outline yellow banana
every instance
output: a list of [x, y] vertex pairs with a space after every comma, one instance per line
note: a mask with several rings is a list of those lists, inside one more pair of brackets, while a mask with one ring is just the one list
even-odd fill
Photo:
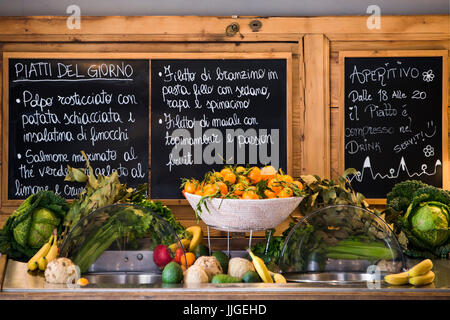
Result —
[[178, 243], [178, 241], [170, 245], [169, 244], [169, 248], [174, 254], [176, 250], [176, 249], [180, 247], [180, 242], [181, 242], [182, 246], [183, 245], [185, 251], [187, 252], [189, 248], [191, 240], [185, 239], [181, 239]]
[[435, 275], [433, 271], [428, 271], [426, 274], [418, 276], [412, 277], [409, 279], [409, 283], [415, 286], [419, 286], [429, 284], [433, 282], [435, 277]]
[[277, 283], [287, 283], [287, 282], [284, 276], [278, 273], [274, 273], [269, 271], [270, 274], [273, 278], [276, 284]]
[[401, 285], [408, 284], [409, 280], [409, 276], [408, 272], [401, 272], [403, 273], [392, 274], [386, 275], [384, 278], [385, 281], [390, 284], [395, 285]]
[[203, 234], [202, 230], [200, 226], [191, 226], [186, 229], [186, 231], [192, 234], [192, 239], [190, 242], [189, 248], [186, 248], [186, 245], [185, 248], [185, 249], [191, 251], [192, 253], [199, 243], [200, 244], [203, 240]]
[[252, 261], [255, 268], [258, 274], [265, 284], [266, 283], [273, 283], [273, 280], [271, 276], [269, 271], [265, 265], [263, 260], [257, 256], [253, 254], [251, 250], [249, 249], [248, 248], [248, 252], [252, 258]]
[[410, 277], [415, 277], [426, 274], [427, 273], [432, 269], [433, 265], [432, 261], [430, 259], [426, 259], [412, 267], [412, 268], [408, 270], [409, 276]]
[[47, 261], [47, 263], [51, 262], [53, 260], [57, 257], [58, 253], [57, 241], [57, 237], [54, 231], [54, 240], [52, 245], [50, 249], [47, 254], [46, 256], [45, 254], [45, 258]]
[[49, 252], [53, 238], [55, 236], [52, 235], [47, 243], [45, 243], [37, 253], [28, 261], [27, 265], [29, 270], [32, 271], [36, 270], [38, 267], [38, 260], [45, 256]]
[[44, 271], [45, 271], [46, 267], [48, 263], [48, 262], [45, 256], [39, 259], [37, 263], [38, 263], [39, 270]]

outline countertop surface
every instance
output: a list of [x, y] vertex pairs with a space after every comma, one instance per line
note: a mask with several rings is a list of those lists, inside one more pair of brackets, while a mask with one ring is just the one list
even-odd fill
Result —
[[[249, 284], [239, 283], [229, 284], [171, 285], [158, 283], [146, 284], [92, 284], [82, 287], [75, 285], [60, 284], [56, 285], [47, 283], [42, 274], [32, 274], [27, 271], [27, 264], [8, 260], [6, 267], [0, 299], [118, 299], [150, 298], [155, 299], [271, 299], [386, 299], [450, 299], [450, 260], [435, 260], [433, 270], [437, 276], [433, 284], [420, 287], [416, 287], [408, 285], [402, 286], [392, 286], [383, 282], [379, 283], [358, 283], [339, 285], [316, 283], [265, 284], [261, 283]], [[408, 266], [418, 261], [408, 261]]]

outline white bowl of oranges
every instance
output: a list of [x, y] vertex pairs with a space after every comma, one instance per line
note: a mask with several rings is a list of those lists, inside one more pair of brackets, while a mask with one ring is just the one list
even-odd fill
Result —
[[221, 230], [234, 231], [265, 230], [274, 228], [285, 220], [296, 208], [303, 199], [303, 186], [301, 182], [296, 180], [271, 166], [261, 168], [255, 167], [228, 166], [219, 171], [207, 172], [203, 180], [184, 179], [182, 186], [184, 195], [196, 213], [207, 225]]

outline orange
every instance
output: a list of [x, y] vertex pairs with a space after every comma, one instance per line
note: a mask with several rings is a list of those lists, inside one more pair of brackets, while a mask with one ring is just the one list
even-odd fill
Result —
[[227, 174], [233, 174], [233, 171], [229, 168], [223, 168], [220, 172], [221, 175], [224, 176]]
[[195, 193], [197, 188], [197, 182], [195, 180], [191, 180], [191, 181], [186, 182], [184, 186], [184, 191], [188, 193]]
[[291, 188], [286, 187], [281, 191], [277, 194], [278, 199], [279, 198], [288, 198], [293, 196], [293, 192]]
[[216, 191], [219, 191], [219, 187], [215, 184], [206, 184], [203, 189], [203, 196], [209, 196], [214, 194], [218, 192]]
[[[195, 259], [195, 254], [191, 252], [187, 252], [185, 255], [181, 257], [181, 262], [182, 266], [189, 267], [195, 262], [196, 258]], [[184, 259], [185, 258], [187, 259]]]
[[298, 188], [298, 189], [302, 190], [303, 189], [303, 185], [300, 181], [296, 180], [292, 182], [294, 183], [292, 184], [295, 184]]
[[239, 174], [243, 174], [246, 170], [243, 166], [238, 166], [235, 170], [236, 173]]
[[237, 180], [238, 182], [243, 183], [248, 185], [249, 183], [250, 185], [250, 182], [248, 178], [242, 175], [238, 175]]
[[267, 180], [275, 177], [277, 173], [276, 169], [272, 166], [266, 166], [261, 169], [261, 179], [263, 180]]
[[220, 181], [215, 184], [217, 185], [219, 189], [221, 194], [223, 195], [227, 195], [228, 193], [228, 188], [226, 184], [224, 182]]
[[212, 172], [214, 173], [210, 176], [209, 181], [211, 183], [217, 181], [224, 179], [223, 178], [220, 172]]
[[255, 184], [262, 180], [261, 174], [261, 170], [257, 167], [253, 167], [250, 171], [247, 176], [253, 184]]
[[276, 175], [277, 179], [278, 179], [285, 182], [292, 183], [294, 181], [292, 177], [289, 175], [282, 175], [278, 174]]
[[242, 198], [243, 199], [249, 200], [249, 199], [253, 200], [255, 199], [259, 199], [259, 197], [256, 193], [256, 192], [252, 190], [248, 190], [243, 193]]
[[234, 190], [233, 194], [238, 196], [242, 195], [246, 187], [243, 183], [238, 183], [234, 185]]
[[283, 188], [280, 184], [279, 180], [275, 178], [271, 178], [273, 179], [270, 179], [267, 186], [274, 192], [277, 193], [279, 193]]
[[277, 196], [275, 192], [271, 191], [268, 189], [267, 188], [264, 192], [265, 196], [269, 199], [276, 198], [276, 196]]
[[236, 181], [236, 176], [231, 172], [229, 173], [225, 173], [223, 176], [224, 181], [226, 181], [230, 183], [230, 184], [234, 184]]

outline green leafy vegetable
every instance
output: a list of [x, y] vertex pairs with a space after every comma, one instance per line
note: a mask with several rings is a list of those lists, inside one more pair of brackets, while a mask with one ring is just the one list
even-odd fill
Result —
[[51, 191], [43, 190], [27, 198], [14, 212], [8, 219], [0, 233], [0, 252], [7, 254], [9, 258], [21, 261], [25, 261], [32, 257], [49, 238], [54, 228], [58, 229], [59, 234], [62, 228], [62, 223], [69, 208], [65, 200]]
[[406, 238], [407, 240], [404, 246], [407, 254], [413, 257], [433, 258], [440, 257], [445, 258], [450, 251], [450, 195], [449, 191], [427, 185], [419, 181], [406, 181], [395, 185], [388, 195], [387, 203], [386, 220], [390, 223], [394, 223], [394, 230], [398, 235], [399, 238]]

